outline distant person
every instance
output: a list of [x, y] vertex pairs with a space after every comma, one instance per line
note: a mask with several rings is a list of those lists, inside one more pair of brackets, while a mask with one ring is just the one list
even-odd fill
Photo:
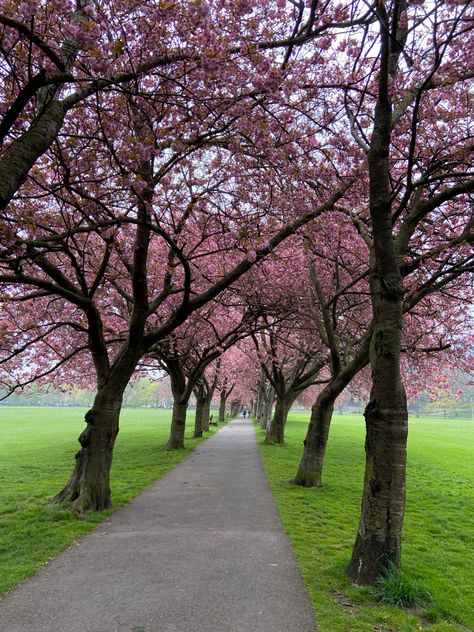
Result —
[[248, 410], [246, 406], [244, 406], [242, 410], [242, 412], [244, 419], [246, 418], [248, 414]]

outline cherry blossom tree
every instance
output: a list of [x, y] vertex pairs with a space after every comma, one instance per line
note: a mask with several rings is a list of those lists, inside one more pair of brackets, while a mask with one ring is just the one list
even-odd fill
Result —
[[[369, 349], [372, 332], [369, 293], [367, 280], [368, 268], [368, 254], [366, 246], [352, 224], [351, 218], [343, 213], [332, 215], [332, 221], [323, 226], [317, 226], [311, 235], [308, 231], [305, 244], [308, 252], [306, 277], [310, 291], [313, 318], [322, 344], [328, 357], [329, 376], [325, 384], [318, 394], [312, 409], [302, 457], [295, 479], [296, 484], [308, 487], [321, 485], [322, 469], [335, 400], [369, 361]], [[323, 236], [323, 247], [313, 240], [315, 233]]]
[[[364, 245], [360, 273], [333, 288], [325, 265], [313, 265], [312, 292], [319, 311], [320, 337], [329, 343], [332, 381], [315, 415], [328, 420], [335, 396], [368, 360], [371, 368], [370, 400], [366, 410], [366, 470], [360, 524], [348, 572], [355, 583], [373, 583], [389, 560], [400, 565], [405, 489], [407, 406], [401, 368], [401, 351], [439, 350], [442, 316], [434, 306], [467, 299], [473, 264], [472, 193], [474, 189], [471, 101], [473, 30], [471, 3], [392, 0], [385, 2], [217, 2], [133, 4], [126, 0], [96, 6], [85, 0], [48, 3], [22, 2], [19, 16], [12, 0], [0, 0], [2, 107], [0, 127], [0, 281], [2, 289], [0, 344], [3, 383], [12, 388], [70, 370], [96, 382], [97, 390], [71, 479], [57, 498], [72, 503], [78, 512], [110, 506], [109, 474], [123, 392], [140, 361], [182, 326], [190, 316], [210, 303], [304, 226], [326, 213], [327, 226], [352, 223], [346, 239]], [[365, 299], [363, 306], [348, 302], [350, 317], [371, 309], [346, 359], [337, 338], [347, 322], [331, 322], [333, 311], [351, 296], [351, 288]], [[426, 340], [416, 336], [416, 318], [427, 319]], [[232, 395], [238, 401], [248, 401], [238, 382]], [[312, 482], [305, 463], [304, 481]]]
[[220, 361], [214, 368], [214, 375], [210, 370], [212, 362], [216, 365], [223, 353], [252, 331], [254, 318], [251, 312], [218, 303], [210, 303], [187, 319], [188, 320], [165, 339], [156, 344], [151, 353], [170, 377], [174, 402], [168, 449], [184, 449], [184, 436], [187, 410], [190, 397], [194, 391], [197, 400], [195, 436], [202, 436], [202, 430], [209, 430], [209, 407], [219, 376]]
[[270, 423], [267, 428], [266, 443], [284, 443], [284, 431], [289, 410], [299, 394], [317, 381], [321, 370], [326, 363], [326, 358], [320, 351], [313, 348], [314, 338], [304, 339], [308, 335], [307, 331], [299, 332], [296, 323], [290, 321], [283, 324], [281, 328], [269, 323], [264, 334], [254, 339], [259, 353], [261, 365], [269, 382], [275, 393], [276, 397], [275, 410]]
[[217, 387], [219, 390], [219, 421], [224, 421], [226, 416], [226, 410], [228, 399], [233, 396], [234, 390], [237, 395], [237, 401], [246, 401], [253, 389], [256, 381], [256, 366], [255, 359], [251, 354], [253, 347], [247, 338], [240, 341], [228, 350], [221, 356], [219, 370], [219, 377]]
[[[403, 0], [377, 4], [369, 7], [370, 19], [355, 25], [355, 17], [365, 18], [367, 9], [365, 2], [339, 8], [351, 15], [352, 26], [344, 35], [328, 34], [327, 49], [332, 51], [332, 60], [327, 59], [329, 73], [341, 87], [333, 89], [333, 109], [346, 115], [352, 142], [342, 133], [327, 136], [331, 159], [337, 158], [337, 148], [343, 146], [361, 173], [359, 194], [348, 210], [369, 249], [369, 282], [373, 316], [373, 332], [370, 338], [369, 356], [372, 379], [370, 400], [365, 412], [367, 432], [366, 445], [366, 471], [360, 525], [347, 573], [357, 583], [372, 583], [389, 561], [400, 564], [402, 527], [404, 511], [407, 420], [406, 397], [400, 370], [404, 303], [410, 304], [410, 297], [404, 294], [420, 265], [424, 271], [432, 265], [439, 270], [424, 287], [441, 290], [459, 275], [472, 269], [472, 255], [467, 246], [472, 240], [472, 214], [469, 198], [474, 186], [472, 163], [472, 119], [469, 113], [469, 81], [472, 77], [472, 59], [463, 52], [472, 42], [472, 12], [468, 4], [442, 3], [408, 3]], [[314, 23], [329, 21], [332, 9], [312, 4]]]
[[[305, 275], [300, 274], [306, 263], [306, 253], [297, 239], [286, 241], [284, 246], [269, 259], [248, 275], [245, 280], [246, 288], [245, 300], [254, 306], [258, 305], [261, 312], [262, 331], [253, 335], [254, 342], [261, 371], [259, 399], [263, 402], [264, 413], [257, 411], [257, 416], [261, 414], [261, 424], [266, 424], [266, 443], [284, 443], [284, 433], [288, 412], [298, 395], [317, 381], [320, 371], [327, 363], [327, 353], [322, 344], [312, 313]], [[273, 401], [273, 395], [276, 399], [275, 410], [271, 422], [267, 424], [267, 420]], [[272, 283], [268, 284], [268, 279], [272, 279]]]
[[205, 431], [208, 431], [211, 423], [211, 415], [210, 410], [211, 404], [217, 384], [219, 375], [219, 363], [217, 362], [208, 368], [197, 382], [194, 392], [196, 399], [196, 409], [195, 418], [194, 437], [201, 437]]
[[[422, 235], [428, 233], [431, 243], [448, 249], [454, 240], [464, 241], [471, 229], [472, 217], [463, 202], [474, 188], [474, 179], [466, 170], [469, 148], [465, 133], [466, 111], [461, 111], [459, 131], [451, 128], [450, 151], [460, 152], [453, 161], [445, 158], [446, 144], [443, 139], [435, 150], [432, 134], [444, 117], [443, 104], [428, 113], [423, 112], [429, 89], [437, 82], [452, 82], [452, 64], [458, 62], [457, 46], [467, 27], [466, 6], [445, 8], [435, 3], [433, 13], [428, 7], [420, 9], [395, 1], [389, 5], [378, 5], [375, 10], [380, 46], [378, 77], [374, 78], [375, 100], [370, 141], [365, 145], [369, 182], [369, 205], [372, 240], [370, 281], [374, 320], [370, 357], [373, 385], [365, 414], [367, 427], [366, 449], [367, 461], [360, 524], [348, 573], [356, 583], [372, 583], [390, 559], [399, 566], [401, 554], [401, 533], [404, 515], [407, 418], [406, 398], [400, 372], [400, 355], [404, 300], [403, 277], [400, 261], [413, 248], [427, 250]], [[430, 218], [445, 216], [445, 211], [461, 197], [459, 212], [449, 213], [447, 232], [442, 246], [430, 229]], [[457, 107], [465, 100], [466, 90], [461, 81], [448, 89], [457, 95]], [[362, 110], [371, 102], [371, 98], [359, 103]], [[438, 83], [441, 94], [447, 96], [446, 88]], [[437, 100], [433, 92], [429, 97], [430, 104]], [[360, 113], [359, 128], [365, 136]], [[426, 121], [428, 130], [424, 131], [422, 121]], [[434, 43], [430, 36], [434, 27]]]
[[[82, 122], [70, 122], [65, 142], [57, 142], [52, 153], [55, 169], [36, 175], [25, 186], [22, 220], [12, 213], [4, 219], [4, 232], [9, 235], [0, 282], [13, 288], [16, 304], [34, 303], [38, 296], [57, 296], [74, 307], [75, 318], [73, 326], [83, 338], [79, 349], [91, 353], [99, 390], [82, 437], [72, 478], [57, 499], [72, 502], [78, 511], [103, 508], [111, 502], [108, 479], [123, 390], [142, 356], [184, 322], [189, 315], [214, 298], [298, 228], [333, 205], [348, 186], [344, 184], [321, 205], [317, 200], [324, 190], [313, 190], [295, 173], [303, 168], [296, 161], [288, 172], [288, 146], [280, 150], [282, 132], [288, 144], [292, 140], [288, 130], [269, 129], [263, 152], [261, 130], [257, 127], [253, 146], [247, 127], [255, 116], [253, 99], [246, 110], [238, 100], [231, 100], [238, 112], [232, 112], [226, 97], [220, 101], [225, 116], [216, 117], [216, 105], [192, 141], [169, 148], [160, 141], [164, 120], [162, 101], [146, 99], [136, 90], [113, 99], [114, 122], [105, 123], [112, 104], [108, 94], [91, 108], [92, 129], [84, 136], [81, 130]], [[263, 177], [259, 165], [271, 151], [274, 170], [281, 159], [286, 168], [276, 188], [271, 179]], [[31, 225], [27, 218], [35, 215], [40, 204], [44, 209], [44, 222]], [[273, 218], [268, 213], [264, 186], [271, 187]], [[301, 201], [298, 215], [288, 203], [289, 198]], [[256, 231], [239, 228], [253, 217]], [[176, 121], [173, 103], [169, 111], [175, 134]], [[251, 170], [255, 173], [254, 187], [248, 187]], [[69, 358], [61, 353], [56, 365], [62, 364]], [[35, 288], [29, 294], [23, 287]]]

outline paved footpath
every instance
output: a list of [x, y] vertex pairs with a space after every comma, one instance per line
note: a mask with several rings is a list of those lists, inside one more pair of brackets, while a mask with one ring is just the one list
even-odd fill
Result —
[[314, 616], [307, 593], [296, 567], [292, 548], [283, 532], [274, 501], [263, 473], [254, 432], [249, 421], [238, 419], [225, 426], [217, 434], [200, 445], [195, 452], [146, 491], [52, 561], [35, 576], [0, 600], [0, 632], [315, 632]]

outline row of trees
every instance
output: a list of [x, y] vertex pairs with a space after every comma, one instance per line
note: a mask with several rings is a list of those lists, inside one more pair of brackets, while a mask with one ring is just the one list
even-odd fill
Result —
[[[474, 387], [471, 376], [465, 373], [447, 371], [444, 376], [446, 380], [446, 384], [433, 386], [433, 390], [414, 393], [408, 401], [410, 415], [428, 417], [461, 418], [472, 418], [474, 411]], [[9, 395], [7, 391], [0, 391], [0, 405], [11, 406], [42, 406], [89, 407], [92, 403], [94, 394], [90, 389], [77, 387], [72, 384], [64, 384], [61, 388], [34, 384]], [[123, 406], [131, 408], [158, 408], [173, 409], [173, 398], [169, 376], [159, 376], [138, 377], [128, 384], [123, 399]], [[258, 388], [250, 384], [250, 391], [235, 390], [236, 384], [232, 383], [229, 390], [222, 385], [235, 377], [235, 369], [234, 375], [227, 377], [222, 374], [218, 386], [214, 391], [211, 406], [214, 411], [218, 411], [223, 403], [221, 422], [230, 416], [230, 403], [234, 410], [241, 411], [249, 396], [251, 408], [265, 430], [270, 430], [269, 422], [272, 418], [273, 407], [275, 403], [275, 393], [272, 394], [272, 411], [268, 410], [266, 416], [258, 401]], [[364, 383], [360, 378], [349, 386], [336, 401], [335, 408], [340, 414], [362, 412], [363, 402], [367, 395]], [[311, 385], [298, 395], [293, 405], [297, 410], [308, 410], [319, 394], [316, 385]], [[237, 370], [240, 370], [239, 357], [235, 357], [236, 348], [234, 346], [231, 359]], [[193, 396], [190, 400], [191, 407], [196, 407], [197, 397]], [[258, 382], [263, 393], [265, 382]], [[243, 364], [242, 373], [248, 369]], [[260, 363], [255, 356], [253, 362]]]
[[[334, 401], [356, 378], [371, 391], [366, 409], [366, 468], [360, 524], [348, 573], [356, 583], [372, 583], [390, 559], [400, 565], [405, 489], [405, 458], [408, 414], [401, 367], [410, 375], [410, 388], [434, 379], [442, 362], [473, 361], [466, 332], [473, 268], [473, 156], [469, 85], [472, 78], [472, 8], [469, 3], [392, 0], [388, 2], [256, 2], [134, 3], [116, 0], [106, 5], [85, 0], [21, 4], [21, 15], [12, 0], [0, 0], [2, 99], [0, 171], [0, 346], [3, 387], [12, 391], [28, 383], [59, 380], [97, 386], [71, 477], [55, 498], [80, 512], [107, 508], [111, 502], [109, 474], [125, 389], [136, 371], [162, 369], [169, 374], [175, 403], [169, 448], [183, 446], [186, 407], [193, 390], [199, 401], [202, 432], [228, 349], [238, 347], [243, 360], [236, 385], [252, 378], [258, 416], [268, 414], [274, 395], [277, 399], [268, 441], [282, 441], [286, 413], [293, 400], [311, 384], [322, 387], [315, 403], [296, 482], [309, 487], [319, 483]], [[436, 352], [444, 354], [443, 360], [429, 361]], [[221, 384], [225, 396], [232, 384]]]

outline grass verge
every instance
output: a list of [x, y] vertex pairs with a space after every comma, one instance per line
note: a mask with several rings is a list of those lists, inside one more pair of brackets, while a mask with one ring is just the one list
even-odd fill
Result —
[[[320, 632], [454, 632], [474, 630], [474, 568], [472, 564], [472, 543], [474, 539], [472, 468], [474, 453], [473, 437], [474, 423], [465, 420], [410, 419], [408, 451], [407, 500], [403, 549], [404, 585], [413, 586], [432, 595], [433, 602], [411, 610], [377, 602], [373, 589], [354, 587], [345, 576], [344, 569], [349, 560], [358, 524], [364, 468], [364, 425], [362, 417], [335, 415], [329, 443], [322, 489], [305, 489], [292, 485], [301, 454], [309, 417], [308, 413], [292, 413], [289, 418], [285, 446], [261, 445], [261, 454], [267, 476], [278, 505], [284, 527], [294, 546], [298, 564], [314, 605]], [[258, 429], [259, 437], [263, 442], [263, 432]]]
[[[128, 502], [183, 459], [202, 439], [186, 438], [186, 450], [170, 451], [165, 448], [170, 426], [171, 411], [150, 409], [124, 409], [121, 415], [120, 430], [115, 447], [111, 481], [114, 509], [85, 516], [85, 520], [78, 520], [67, 509], [47, 503], [67, 481], [74, 463], [74, 454], [78, 448], [77, 438], [84, 426], [83, 418], [85, 411], [79, 408], [2, 407], [0, 414], [0, 595], [8, 591], [33, 573], [77, 538], [91, 530], [115, 510]], [[188, 423], [188, 433], [192, 433], [193, 417], [191, 412]], [[210, 434], [217, 429], [213, 427]]]

